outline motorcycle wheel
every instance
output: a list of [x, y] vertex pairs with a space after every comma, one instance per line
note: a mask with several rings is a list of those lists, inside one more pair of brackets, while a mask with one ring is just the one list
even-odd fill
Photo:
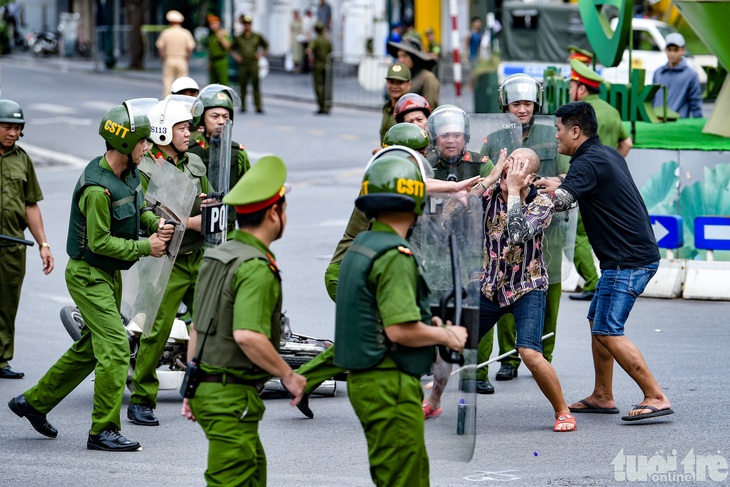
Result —
[[292, 369], [296, 369], [308, 362], [314, 358], [314, 356], [306, 355], [282, 354], [281, 357]]
[[60, 310], [60, 316], [63, 326], [74, 341], [78, 341], [81, 337], [81, 331], [84, 326], [84, 322], [79, 310], [73, 306], [66, 306]]

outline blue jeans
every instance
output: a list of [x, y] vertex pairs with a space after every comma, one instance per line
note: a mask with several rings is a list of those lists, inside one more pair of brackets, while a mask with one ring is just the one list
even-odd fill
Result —
[[590, 306], [587, 318], [593, 322], [591, 334], [609, 336], [623, 336], [626, 321], [636, 300], [643, 292], [645, 288], [658, 269], [660, 263], [656, 262], [642, 267], [603, 270]]
[[479, 330], [480, 340], [496, 323], [503, 314], [513, 313], [516, 325], [516, 338], [515, 349], [526, 348], [542, 352], [542, 339], [546, 298], [547, 292], [543, 290], [534, 290], [522, 296], [515, 302], [510, 305], [503, 307], [481, 295], [480, 300]]

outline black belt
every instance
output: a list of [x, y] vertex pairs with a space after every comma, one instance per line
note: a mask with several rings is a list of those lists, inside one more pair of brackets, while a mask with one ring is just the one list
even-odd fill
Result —
[[230, 374], [212, 374], [202, 373], [199, 377], [200, 382], [207, 382], [229, 384], [237, 384], [248, 385], [254, 387], [259, 391], [263, 388], [263, 384], [259, 381], [249, 380], [242, 379]]

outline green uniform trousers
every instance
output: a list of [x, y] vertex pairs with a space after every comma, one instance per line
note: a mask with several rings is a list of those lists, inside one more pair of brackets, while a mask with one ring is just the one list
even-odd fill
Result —
[[423, 393], [419, 380], [396, 369], [372, 369], [365, 371], [351, 371], [348, 375], [348, 397], [363, 427], [367, 441], [371, 478], [376, 486], [391, 487], [416, 487], [429, 485], [429, 461], [425, 445], [424, 430], [424, 418], [422, 408]]
[[149, 336], [142, 335], [133, 374], [133, 393], [130, 399], [130, 404], [146, 404], [155, 409], [159, 387], [156, 370], [171, 331], [174, 320], [181, 302], [185, 303], [188, 308], [192, 313], [195, 287], [203, 255], [203, 249], [198, 249], [188, 254], [180, 255], [176, 258], [162, 301]]
[[596, 269], [591, 247], [579, 212], [575, 241], [574, 256], [573, 262], [579, 275], [583, 278], [585, 282], [583, 286], [583, 291], [595, 291], [598, 280], [598, 274]]
[[[497, 329], [499, 348], [499, 356], [514, 349], [516, 341], [516, 324], [512, 314], [505, 314], [498, 322], [480, 341], [478, 347], [478, 364], [489, 360], [493, 347], [494, 338], [493, 329]], [[544, 319], [543, 335], [550, 333], [556, 333], [558, 314], [562, 290], [562, 283], [555, 283], [548, 286]], [[555, 344], [555, 335], [543, 341], [543, 355], [547, 361], [551, 362]], [[521, 364], [520, 356], [516, 353], [501, 361], [502, 364], [509, 364], [517, 368]], [[478, 368], [478, 380], [488, 380], [488, 367]]]
[[24, 245], [12, 245], [10, 246], [0, 246], [0, 295], [2, 299], [0, 305], [0, 367], [6, 367], [9, 361], [13, 359], [14, 351], [15, 324], [22, 286], [26, 269], [26, 250]]
[[229, 77], [228, 73], [229, 63], [227, 56], [220, 59], [209, 61], [209, 76], [210, 84], [217, 84], [229, 85]]
[[28, 403], [42, 413], [47, 414], [93, 371], [95, 375], [91, 434], [98, 434], [111, 427], [121, 430], [120, 413], [129, 366], [130, 352], [127, 334], [120, 317], [122, 283], [120, 271], [109, 274], [80, 260], [70, 259], [65, 272], [67, 287], [85, 322], [80, 340], [73, 344], [39, 381], [37, 385], [24, 393]]
[[208, 487], [265, 486], [267, 481], [267, 466], [265, 453], [258, 434], [258, 426], [263, 417], [265, 406], [255, 387], [242, 384], [203, 383], [197, 389], [195, 397], [188, 402], [197, 421], [203, 429], [209, 442], [208, 465], [204, 476]]
[[[308, 362], [299, 367], [295, 372], [307, 378], [307, 384], [304, 392], [309, 395], [326, 380], [346, 372], [346, 370], [334, 365], [334, 346], [327, 349]], [[329, 296], [335, 302], [340, 263], [330, 263], [325, 272], [325, 285]]]
[[254, 104], [257, 110], [262, 110], [262, 106], [260, 90], [258, 62], [244, 62], [239, 65], [239, 77], [241, 101], [241, 109], [246, 111], [246, 103], [247, 87], [249, 83], [252, 85]]
[[327, 93], [326, 86], [326, 66], [319, 66], [315, 65], [313, 69], [313, 82], [319, 110], [329, 112], [332, 101], [326, 98]]

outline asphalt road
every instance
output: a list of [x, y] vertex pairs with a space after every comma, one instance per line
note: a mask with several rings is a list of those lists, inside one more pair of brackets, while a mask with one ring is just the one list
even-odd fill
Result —
[[[640, 299], [630, 318], [627, 335], [638, 345], [655, 376], [672, 401], [676, 414], [647, 424], [625, 423], [615, 415], [581, 415], [575, 433], [552, 433], [553, 411], [523, 366], [512, 382], [495, 382], [496, 394], [478, 398], [476, 452], [470, 464], [444, 460], [450, 444], [429, 435], [432, 485], [605, 486], [635, 482], [674, 485], [693, 476], [695, 485], [727, 485], [727, 460], [730, 456], [728, 397], [730, 357], [724, 347], [730, 338], [727, 302]], [[58, 318], [59, 308], [72, 303], [64, 285], [65, 241], [71, 192], [84, 161], [104, 151], [96, 131], [103, 107], [133, 96], [157, 96], [158, 82], [115, 75], [52, 71], [46, 68], [9, 65], [1, 60], [3, 97], [15, 98], [26, 108], [27, 124], [22, 144], [61, 153], [63, 157], [40, 161], [38, 174], [46, 199], [40, 204], [57, 265], [51, 276], [43, 276], [35, 247], [28, 250], [28, 267], [17, 325], [16, 356], [13, 365], [27, 374], [23, 381], [0, 380], [0, 399], [6, 401], [32, 386], [71, 343]], [[265, 98], [267, 115], [237, 117], [234, 135], [256, 155], [272, 152], [281, 155], [289, 165], [294, 189], [287, 197], [289, 222], [283, 239], [272, 245], [284, 277], [284, 304], [295, 331], [332, 339], [334, 307], [324, 291], [323, 272], [352, 208], [363, 167], [376, 140], [379, 114], [343, 109], [326, 118], [313, 116], [311, 105]], [[202, 486], [208, 446], [200, 427], [179, 417], [180, 399], [176, 391], [163, 391], [156, 411], [162, 426], [151, 428], [132, 425], [123, 419], [123, 434], [143, 444], [140, 452], [120, 454], [86, 451], [85, 441], [89, 426], [94, 382], [91, 376], [50, 413], [49, 420], [61, 431], [55, 441], [42, 437], [0, 403], [0, 486]], [[270, 398], [260, 432], [268, 459], [268, 483], [272, 486], [370, 486], [365, 438], [348, 400], [345, 383], [339, 383], [336, 398], [312, 398], [315, 419], [307, 420], [284, 399]], [[592, 365], [586, 319], [587, 303], [570, 301], [563, 295], [554, 363], [568, 402], [587, 396], [592, 388]], [[642, 397], [636, 385], [617, 366], [614, 381], [616, 401], [623, 414]], [[62, 117], [85, 121], [75, 125]]]

